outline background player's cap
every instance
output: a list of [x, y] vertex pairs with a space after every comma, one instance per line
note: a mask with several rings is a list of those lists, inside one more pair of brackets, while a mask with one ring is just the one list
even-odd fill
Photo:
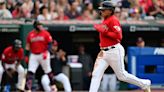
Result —
[[53, 42], [53, 46], [58, 46], [58, 43], [55, 39]]
[[18, 39], [16, 39], [15, 41], [14, 39], [14, 44], [13, 44], [15, 48], [21, 48], [22, 46], [22, 41]]
[[104, 1], [102, 2], [100, 7], [97, 8], [100, 10], [104, 10], [108, 9], [114, 11], [115, 9], [115, 5], [110, 1]]
[[137, 43], [140, 43], [144, 41], [142, 37], [138, 37], [137, 39]]

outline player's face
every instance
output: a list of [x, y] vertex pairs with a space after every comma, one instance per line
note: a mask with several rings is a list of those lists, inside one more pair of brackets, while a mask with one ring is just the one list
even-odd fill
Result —
[[38, 31], [42, 30], [43, 28], [43, 26], [41, 25], [37, 25]]
[[105, 18], [111, 15], [112, 11], [107, 9], [102, 10], [100, 11], [101, 13], [101, 15], [104, 19]]
[[145, 42], [143, 41], [138, 43], [137, 42], [137, 46], [143, 48], [141, 47], [145, 47]]

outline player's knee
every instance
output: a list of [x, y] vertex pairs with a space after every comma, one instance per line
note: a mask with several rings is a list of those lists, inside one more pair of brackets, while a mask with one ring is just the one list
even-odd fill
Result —
[[22, 69], [18, 70], [18, 73], [21, 74], [25, 74], [25, 72], [24, 68], [20, 68]]
[[34, 73], [30, 71], [28, 71], [27, 76], [28, 81], [29, 79], [33, 79], [34, 77]]
[[41, 81], [42, 85], [49, 85], [50, 82], [48, 76], [47, 75], [43, 75]]
[[3, 68], [0, 68], [0, 74], [2, 75], [4, 71]]

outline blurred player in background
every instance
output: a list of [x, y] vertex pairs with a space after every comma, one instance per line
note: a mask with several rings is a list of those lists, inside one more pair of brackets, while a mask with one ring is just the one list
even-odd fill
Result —
[[[51, 82], [50, 83], [52, 86], [53, 84], [53, 80], [52, 82], [53, 78], [52, 80], [53, 76], [53, 73], [51, 73], [51, 69], [52, 70], [50, 66], [50, 55], [49, 51], [51, 48], [52, 42], [52, 38], [49, 32], [43, 28], [42, 24], [38, 21], [36, 20], [33, 25], [34, 27], [34, 29], [29, 33], [27, 37], [26, 50], [26, 57], [28, 54], [30, 50], [30, 53], [28, 67], [27, 79], [25, 89], [30, 92], [32, 87], [32, 80], [34, 79], [34, 75], [39, 65], [41, 65], [42, 69], [43, 69], [45, 74], [47, 74]], [[52, 88], [49, 92], [53, 90]]]
[[[51, 64], [52, 72], [53, 72], [55, 76], [52, 78], [55, 79], [57, 81], [61, 82], [63, 84], [64, 90], [66, 92], [72, 92], [72, 88], [71, 87], [70, 82], [67, 76], [63, 73], [62, 72], [63, 65], [67, 64], [66, 63], [66, 56], [65, 58], [66, 52], [64, 52], [61, 48], [58, 52], [58, 44], [56, 40], [54, 40], [53, 43], [51, 51], [50, 50], [51, 56]], [[48, 84], [49, 82], [48, 77], [47, 75], [43, 75], [42, 80], [41, 78], [42, 85], [45, 91], [46, 91], [51, 88], [49, 86]]]
[[99, 33], [100, 39], [100, 48], [101, 50], [98, 55], [95, 63], [93, 72], [92, 73], [92, 78], [89, 92], [97, 92], [100, 84], [100, 82], [104, 73], [104, 72], [110, 64], [111, 67], [114, 71], [118, 79], [122, 81], [136, 85], [140, 87], [146, 92], [151, 92], [150, 88], [151, 82], [150, 80], [144, 79], [140, 79], [130, 74], [126, 71], [125, 72], [124, 61], [124, 54], [125, 54], [123, 46], [120, 43], [122, 39], [122, 31], [121, 26], [118, 20], [114, 15], [115, 6], [109, 1], [104, 1], [103, 3], [102, 1], [102, 6], [99, 7], [100, 13], [101, 15], [104, 19], [102, 23], [100, 24], [95, 24], [94, 27]]
[[143, 38], [142, 37], [138, 37], [136, 42], [136, 46], [139, 47], [143, 48], [144, 46], [145, 48], [145, 42]]
[[105, 70], [101, 83], [101, 89], [103, 92], [110, 91], [116, 91], [117, 87], [116, 88], [117, 84], [117, 79], [115, 74], [114, 73], [114, 72], [110, 66], [107, 66], [109, 67]]
[[12, 78], [14, 73], [17, 72], [18, 72], [18, 78], [17, 89], [20, 91], [24, 90], [24, 86], [23, 81], [25, 81], [25, 71], [21, 64], [20, 64], [24, 57], [24, 51], [22, 47], [22, 42], [20, 40], [16, 39], [16, 41], [15, 39], [13, 45], [6, 48], [5, 49], [2, 55], [2, 64], [3, 68], [0, 68], [3, 70], [0, 70], [0, 83], [2, 80], [2, 76], [4, 71], [6, 72], [8, 76]]
[[93, 66], [93, 61], [91, 57], [88, 53], [85, 52], [85, 47], [82, 43], [78, 48], [78, 53], [79, 59], [78, 57], [78, 62], [82, 63], [83, 67], [82, 66], [83, 74], [83, 90], [89, 90], [89, 86], [91, 81], [92, 70]]

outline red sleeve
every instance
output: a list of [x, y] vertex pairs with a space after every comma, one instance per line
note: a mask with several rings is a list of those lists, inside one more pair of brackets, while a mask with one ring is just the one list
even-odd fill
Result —
[[30, 32], [27, 36], [26, 41], [28, 43], [30, 43]]
[[6, 48], [2, 54], [1, 58], [2, 62], [3, 62], [7, 61], [7, 56], [8, 50]]
[[46, 35], [46, 40], [48, 43], [52, 42], [52, 37], [48, 31], [46, 31], [47, 37]]
[[107, 30], [105, 34], [109, 37], [115, 39], [121, 40], [122, 38], [122, 31], [119, 21], [115, 20], [112, 20], [114, 21], [109, 24], [106, 25], [109, 26], [108, 32]]
[[21, 48], [19, 54], [19, 60], [23, 60], [24, 56], [24, 53], [23, 48]]

